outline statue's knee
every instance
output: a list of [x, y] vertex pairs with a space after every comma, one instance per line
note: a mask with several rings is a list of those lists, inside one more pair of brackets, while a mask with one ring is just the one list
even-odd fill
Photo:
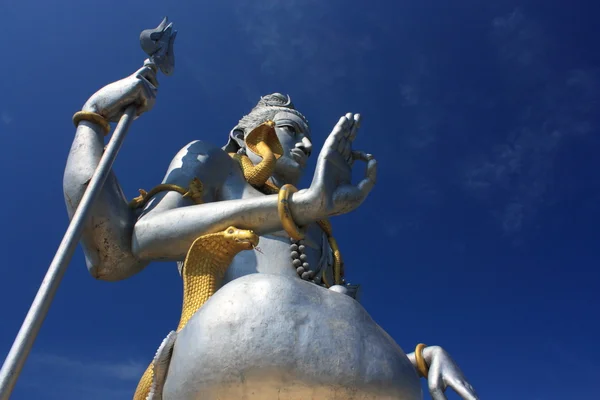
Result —
[[360, 286], [358, 285], [353, 285], [348, 284], [344, 285], [334, 285], [329, 288], [329, 290], [339, 293], [347, 295], [354, 299], [358, 301], [360, 296]]

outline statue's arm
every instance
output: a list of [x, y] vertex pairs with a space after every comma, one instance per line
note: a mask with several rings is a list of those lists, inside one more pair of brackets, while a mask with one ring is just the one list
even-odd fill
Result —
[[[283, 229], [277, 210], [278, 198], [277, 194], [242, 198], [246, 185], [240, 185], [244, 178], [238, 179], [233, 175], [242, 173], [233, 160], [221, 149], [201, 141], [195, 141], [183, 148], [174, 158], [163, 182], [186, 187], [194, 177], [202, 181], [204, 189], [202, 204], [194, 204], [190, 199], [184, 198], [177, 192], [169, 192], [158, 195], [149, 203], [134, 227], [132, 244], [134, 255], [143, 260], [161, 260], [170, 261], [183, 259], [193, 241], [202, 235], [221, 231], [232, 225], [242, 229], [249, 229], [261, 235]], [[302, 226], [312, 222], [317, 218], [311, 218], [313, 206], [310, 201], [302, 198], [304, 191], [299, 191], [290, 196], [290, 206], [294, 221]], [[236, 198], [236, 200], [224, 200], [224, 198]]]
[[[203, 204], [194, 204], [177, 193], [164, 194], [148, 205], [147, 209], [135, 225], [132, 244], [134, 255], [143, 260], [182, 260], [194, 240], [200, 236], [224, 230], [231, 225], [244, 229], [250, 229], [261, 235], [284, 229], [278, 214], [278, 194], [243, 198], [244, 185], [236, 184], [234, 174], [241, 174], [240, 169], [232, 168], [233, 162], [221, 149], [203, 148], [200, 142], [194, 142], [180, 151], [172, 163], [164, 183], [171, 183], [186, 187], [195, 176], [204, 182], [207, 189]], [[360, 121], [359, 114], [348, 114], [339, 120], [326, 141], [319, 155], [313, 180], [309, 188], [293, 193], [288, 200], [291, 217], [297, 226], [302, 227], [322, 219], [352, 211], [364, 201], [376, 181], [376, 162], [372, 155], [352, 150], [352, 143], [356, 136]], [[367, 162], [365, 176], [357, 185], [351, 183], [352, 166], [357, 159]]]
[[[128, 277], [143, 269], [147, 262], [137, 259], [131, 251], [131, 236], [136, 216], [129, 207], [116, 177], [111, 171], [94, 204], [84, 225], [81, 240], [88, 270], [93, 277], [104, 280], [120, 280]], [[69, 218], [73, 216], [78, 206], [104, 151], [104, 133], [101, 127], [90, 122], [83, 121], [78, 124], [72, 145], [68, 156], [63, 178], [63, 191]]]
[[[137, 259], [131, 251], [131, 239], [136, 216], [133, 210], [129, 208], [115, 174], [111, 171], [90, 211], [89, 216], [84, 224], [81, 242], [84, 252], [88, 269], [93, 277], [104, 280], [120, 280], [128, 277], [143, 269], [147, 262]], [[124, 110], [130, 105], [136, 104], [138, 116], [151, 109], [155, 101], [157, 80], [153, 69], [147, 64], [132, 75], [107, 85], [92, 95], [82, 107], [83, 112], [97, 114], [106, 120], [114, 122], [119, 120]], [[63, 179], [63, 189], [68, 215], [72, 217], [98, 165], [104, 150], [105, 142], [104, 132], [98, 124], [84, 119], [78, 124], [73, 142], [68, 157]]]

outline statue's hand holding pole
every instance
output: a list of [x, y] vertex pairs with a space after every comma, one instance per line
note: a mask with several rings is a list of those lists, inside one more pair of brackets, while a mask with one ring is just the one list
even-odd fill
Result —
[[118, 81], [112, 83], [102, 88], [92, 95], [82, 108], [82, 112], [87, 113], [94, 113], [100, 115], [108, 122], [119, 122], [127, 109], [132, 105], [135, 110], [135, 117], [139, 116], [153, 108], [156, 98], [158, 83], [156, 76], [156, 67], [150, 60], [146, 60], [145, 65], [137, 71], [131, 75]]
[[166, 17], [157, 28], [143, 31], [140, 37], [142, 47], [150, 57], [141, 69], [132, 75], [109, 85], [94, 94], [86, 103], [81, 111], [75, 114], [73, 118], [76, 125], [86, 124], [96, 130], [100, 127], [107, 135], [110, 130], [109, 122], [119, 122], [82, 197], [56, 253], [52, 261], [13, 344], [0, 371], [0, 400], [8, 400], [12, 392], [27, 357], [49, 309], [50, 305], [80, 239], [83, 227], [89, 212], [106, 180], [131, 123], [135, 117], [152, 108], [155, 101], [157, 86], [156, 73], [157, 69], [168, 75], [173, 72], [173, 43], [176, 32], [172, 30], [172, 24], [168, 24]]

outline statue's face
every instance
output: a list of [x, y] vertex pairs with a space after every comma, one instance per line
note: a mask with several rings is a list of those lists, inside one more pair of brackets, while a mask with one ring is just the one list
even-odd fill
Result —
[[[298, 116], [292, 113], [282, 111], [275, 115], [274, 120], [276, 133], [283, 150], [283, 154], [277, 161], [274, 173], [273, 178], [278, 186], [289, 183], [295, 185], [299, 182], [312, 150], [312, 143], [310, 139], [310, 132], [308, 127], [304, 121]], [[249, 151], [248, 155], [254, 164], [260, 162], [261, 158]]]

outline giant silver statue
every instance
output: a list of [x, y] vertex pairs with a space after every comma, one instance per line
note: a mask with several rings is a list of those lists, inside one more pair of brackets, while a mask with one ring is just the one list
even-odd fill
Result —
[[[231, 129], [224, 148], [199, 140], [187, 144], [173, 157], [162, 183], [128, 202], [112, 171], [86, 220], [81, 240], [90, 274], [97, 279], [116, 281], [131, 277], [153, 261], [176, 261], [182, 276], [184, 296], [180, 326], [167, 335], [140, 381], [134, 399], [175, 400], [208, 399], [422, 399], [420, 377], [427, 379], [433, 400], [445, 399], [445, 388], [451, 387], [465, 400], [475, 400], [477, 395], [451, 357], [441, 347], [420, 345], [407, 355], [358, 302], [357, 288], [345, 283], [343, 261], [327, 219], [350, 212], [360, 206], [376, 183], [376, 160], [370, 155], [352, 148], [362, 120], [359, 114], [348, 113], [339, 119], [316, 158], [316, 171], [309, 187], [299, 191], [295, 188], [313, 151], [309, 122], [295, 107], [289, 96], [276, 93], [261, 97], [255, 107]], [[109, 122], [118, 121], [126, 108], [135, 104], [138, 116], [152, 109], [157, 95], [157, 65], [148, 63], [138, 71], [95, 92], [76, 115], [77, 128], [64, 173], [64, 191], [67, 208], [72, 216], [104, 151]], [[168, 49], [163, 55], [165, 74], [172, 72], [172, 41], [163, 25], [150, 34], [147, 46]], [[356, 161], [366, 162], [366, 174], [358, 184], [351, 183], [351, 173]]]

